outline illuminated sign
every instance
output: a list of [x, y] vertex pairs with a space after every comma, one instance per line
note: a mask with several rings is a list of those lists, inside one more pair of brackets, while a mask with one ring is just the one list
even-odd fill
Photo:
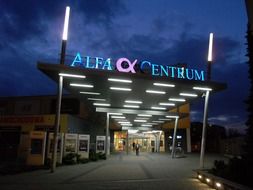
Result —
[[81, 57], [81, 54], [78, 52], [75, 57], [70, 66], [75, 67], [80, 67], [89, 69], [110, 70], [116, 70], [120, 72], [131, 73], [135, 73], [139, 72], [141, 73], [150, 74], [153, 76], [169, 77], [172, 78], [192, 80], [197, 80], [204, 81], [205, 77], [204, 76], [204, 71], [199, 71], [195, 69], [191, 69], [182, 67], [171, 66], [165, 65], [160, 65], [152, 63], [149, 61], [139, 61], [139, 63], [137, 59], [131, 61], [127, 58], [120, 58], [115, 61], [112, 61], [110, 57], [106, 59], [99, 57], [91, 57], [89, 56]]

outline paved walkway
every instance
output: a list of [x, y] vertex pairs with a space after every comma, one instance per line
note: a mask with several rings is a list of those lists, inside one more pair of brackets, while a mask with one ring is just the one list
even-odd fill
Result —
[[[47, 170], [42, 170], [15, 175], [5, 176], [0, 176], [0, 190], [48, 190], [50, 189], [55, 190], [85, 190], [83, 189], [91, 190], [95, 189], [100, 190], [106, 190], [110, 189], [115, 190], [128, 190], [132, 189], [137, 190], [161, 190], [165, 189], [178, 190], [205, 190], [212, 189], [194, 179], [195, 175], [192, 170], [198, 168], [199, 162], [199, 155], [191, 154], [184, 158], [171, 159], [170, 154], [146, 153], [140, 153], [140, 156], [136, 156], [132, 153], [128, 155], [123, 153], [119, 154], [111, 155], [109, 159], [96, 162], [71, 166], [58, 167], [55, 173], [51, 173]], [[214, 160], [219, 158], [214, 156], [208, 155], [205, 162], [207, 167], [211, 167]]]

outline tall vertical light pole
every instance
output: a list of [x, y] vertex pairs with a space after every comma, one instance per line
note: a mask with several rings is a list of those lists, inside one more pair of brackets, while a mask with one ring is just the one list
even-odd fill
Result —
[[[57, 102], [56, 109], [55, 121], [54, 134], [54, 138], [53, 140], [54, 144], [52, 158], [51, 168], [51, 172], [54, 172], [56, 168], [57, 156], [58, 137], [58, 134], [60, 126], [60, 118], [61, 104], [62, 96], [63, 80], [63, 76], [59, 75], [58, 84]], [[63, 30], [62, 43], [60, 60], [60, 64], [63, 65], [64, 65], [65, 60], [66, 48], [68, 33], [68, 28], [70, 11], [70, 7], [67, 6], [66, 8], [65, 15], [64, 26]]]
[[213, 33], [210, 33], [209, 38], [209, 47], [208, 52], [207, 65], [208, 63], [207, 68], [207, 81], [210, 81], [211, 79], [211, 68], [212, 60], [213, 44]]
[[[204, 168], [204, 158], [206, 142], [206, 131], [207, 123], [208, 113], [208, 109], [209, 97], [211, 89], [206, 89], [205, 96], [204, 112], [203, 121], [202, 137], [201, 141], [201, 145], [200, 162], [200, 168]], [[207, 59], [208, 63], [207, 76], [207, 80], [210, 81], [211, 79], [211, 68], [212, 60], [213, 42], [213, 33], [210, 33], [209, 38], [209, 42], [208, 57]]]

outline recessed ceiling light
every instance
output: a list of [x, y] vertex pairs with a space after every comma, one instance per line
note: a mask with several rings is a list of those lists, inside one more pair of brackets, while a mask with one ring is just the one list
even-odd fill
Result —
[[134, 122], [146, 122], [146, 120], [139, 120], [135, 119]]
[[127, 83], [132, 83], [132, 81], [130, 80], [124, 79], [112, 78], [108, 78], [108, 81], [116, 82]]
[[151, 122], [158, 123], [164, 123], [164, 121], [153, 121]]
[[71, 83], [70, 82], [70, 86], [80, 87], [89, 88], [93, 88], [94, 86], [93, 85], [85, 84]]
[[99, 101], [106, 101], [106, 99], [93, 98], [88, 98], [88, 100]]
[[179, 118], [179, 116], [164, 116], [167, 118]]
[[111, 116], [111, 118], [116, 119], [125, 119], [125, 116]]
[[107, 114], [114, 115], [124, 115], [121, 113], [109, 113]]
[[156, 86], [167, 87], [175, 87], [175, 85], [173, 84], [159, 83], [154, 83], [152, 84]]
[[143, 118], [139, 117], [136, 117], [137, 120], [146, 120], [151, 119], [149, 118], [141, 117]]
[[145, 127], [152, 127], [152, 125], [150, 124], [143, 124], [140, 126]]
[[124, 121], [120, 121], [117, 123], [124, 124], [132, 124], [128, 121], [126, 121], [122, 122]]
[[151, 90], [146, 90], [146, 93], [159, 94], [166, 94], [166, 92], [165, 91]]
[[94, 95], [100, 95], [100, 93], [94, 92], [80, 92], [80, 94]]
[[157, 120], [164, 121], [171, 121], [171, 119], [161, 118], [160, 118]]
[[139, 114], [136, 116], [145, 117], [152, 117], [152, 115], [144, 114]]
[[169, 101], [184, 102], [187, 100], [180, 98], [169, 98]]
[[158, 125], [158, 123], [148, 123], [146, 124], [154, 125]]
[[83, 75], [79, 75], [64, 73], [59, 73], [60, 76], [68, 77], [73, 78], [85, 78], [87, 77]]
[[131, 124], [121, 124], [121, 126], [134, 126]]
[[151, 109], [158, 110], [166, 110], [166, 108], [162, 107], [151, 107]]
[[142, 104], [142, 101], [132, 100], [126, 100], [125, 103], [129, 103], [138, 104]]
[[110, 106], [110, 104], [104, 103], [93, 103], [93, 105], [98, 106], [106, 106], [106, 107]]
[[194, 90], [198, 90], [207, 91], [212, 91], [212, 88], [204, 87], [193, 87]]
[[110, 87], [111, 90], [122, 91], [131, 91], [133, 90], [129, 88], [115, 87]]
[[189, 93], [180, 93], [180, 96], [195, 97], [199, 96], [197, 94]]
[[159, 105], [168, 106], [175, 106], [175, 103], [170, 103], [162, 102], [160, 103], [159, 104]]
[[123, 107], [128, 108], [139, 108], [141, 106], [137, 105], [123, 105]]

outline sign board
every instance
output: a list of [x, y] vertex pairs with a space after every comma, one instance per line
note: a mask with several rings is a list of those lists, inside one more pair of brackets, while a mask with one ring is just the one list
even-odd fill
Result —
[[[62, 163], [63, 151], [64, 134], [62, 133], [58, 133], [58, 138], [57, 155], [57, 162], [61, 164]], [[47, 150], [47, 157], [50, 159], [52, 159], [53, 150], [54, 146], [54, 133], [49, 133], [48, 143]]]
[[102, 152], [100, 153], [105, 153], [105, 143], [106, 137], [104, 136], [96, 136], [96, 153]]
[[81, 156], [81, 158], [89, 158], [89, 149], [90, 139], [90, 135], [80, 134], [78, 136], [78, 154], [82, 155]]
[[29, 143], [29, 147], [30, 147], [28, 152], [27, 161], [27, 165], [42, 165], [44, 164], [45, 156], [46, 137], [46, 132], [35, 131], [31, 131], [29, 135], [30, 140]]
[[65, 133], [64, 146], [64, 155], [65, 155], [69, 153], [77, 153], [77, 141], [78, 135], [76, 134], [69, 133]]
[[89, 56], [82, 57], [78, 51], [76, 55], [70, 66], [73, 67], [79, 67], [89, 69], [105, 70], [136, 74], [137, 72], [154, 76], [166, 77], [179, 79], [205, 81], [205, 75], [204, 77], [205, 72], [202, 70], [191, 69], [186, 67], [175, 66], [162, 64], [158, 64], [145, 60], [141, 60], [133, 59], [135, 60], [130, 60], [124, 57], [114, 60], [110, 58], [93, 57]]

